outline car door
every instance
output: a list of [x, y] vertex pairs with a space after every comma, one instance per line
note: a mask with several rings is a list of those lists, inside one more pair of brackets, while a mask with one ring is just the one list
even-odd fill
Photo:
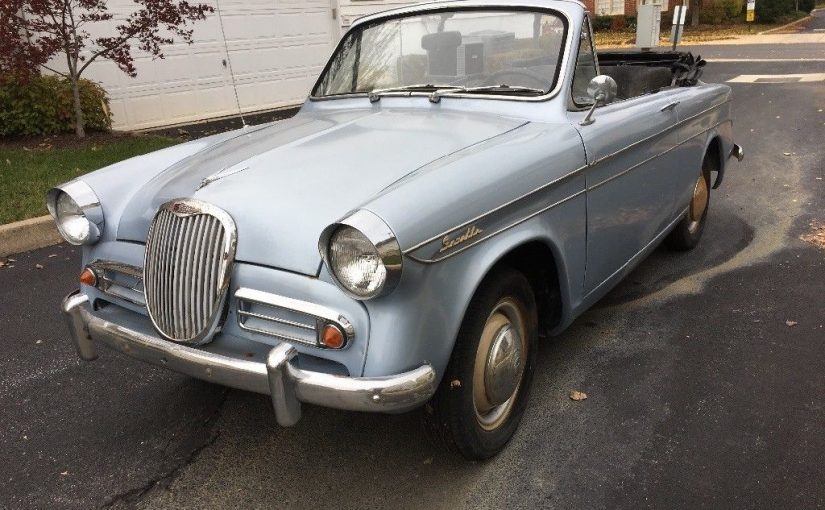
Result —
[[[587, 191], [587, 243], [585, 293], [596, 290], [613, 276], [618, 277], [673, 220], [675, 193], [671, 175], [676, 164], [674, 147], [678, 144], [678, 136], [673, 128], [677, 122], [678, 90], [664, 90], [656, 93], [611, 103], [595, 110], [592, 124], [580, 125], [586, 114], [585, 108], [570, 113], [570, 118], [581, 136], [587, 155], [586, 181]], [[598, 63], [587, 33], [583, 38], [578, 60], [595, 63], [595, 68], [577, 64], [575, 74], [598, 72]], [[587, 78], [573, 77], [573, 101], [574, 107], [587, 107], [581, 86]]]

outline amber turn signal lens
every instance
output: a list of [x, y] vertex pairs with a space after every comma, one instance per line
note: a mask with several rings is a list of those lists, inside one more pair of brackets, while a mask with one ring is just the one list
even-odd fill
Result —
[[321, 337], [321, 342], [325, 347], [333, 349], [339, 349], [344, 346], [345, 340], [342, 331], [336, 326], [328, 324], [329, 325], [324, 326]]
[[79, 280], [83, 284], [94, 287], [97, 283], [97, 278], [95, 274], [91, 269], [87, 267], [81, 272]]

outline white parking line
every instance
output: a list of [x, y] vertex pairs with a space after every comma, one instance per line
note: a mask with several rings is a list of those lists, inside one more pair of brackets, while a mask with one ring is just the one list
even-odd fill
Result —
[[726, 81], [730, 83], [792, 83], [825, 81], [825, 73], [806, 73], [804, 74], [784, 74], [762, 75], [741, 75]]
[[748, 62], [821, 62], [825, 62], [825, 58], [709, 58], [705, 61], [712, 63], [725, 63]]

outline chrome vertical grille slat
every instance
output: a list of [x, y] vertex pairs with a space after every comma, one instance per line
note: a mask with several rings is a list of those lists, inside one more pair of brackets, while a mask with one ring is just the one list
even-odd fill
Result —
[[150, 317], [156, 328], [165, 338], [178, 342], [194, 344], [208, 341], [219, 325], [229, 284], [229, 277], [237, 240], [234, 223], [227, 213], [209, 204], [189, 199], [180, 199], [164, 204], [155, 216], [146, 246], [144, 268], [144, 281], [146, 302]]

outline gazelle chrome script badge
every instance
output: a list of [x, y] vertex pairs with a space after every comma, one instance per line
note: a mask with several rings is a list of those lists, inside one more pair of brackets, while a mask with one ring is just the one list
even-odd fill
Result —
[[452, 238], [448, 235], [442, 239], [442, 248], [438, 251], [440, 253], [457, 246], [476, 236], [480, 235], [484, 231], [473, 225], [468, 227], [463, 233], [456, 237]]

